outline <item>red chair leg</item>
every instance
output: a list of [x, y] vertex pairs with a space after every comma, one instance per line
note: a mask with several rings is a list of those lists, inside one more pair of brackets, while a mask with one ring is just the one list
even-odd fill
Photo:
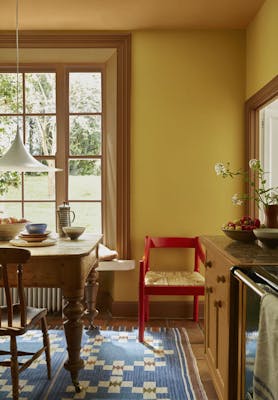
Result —
[[194, 296], [193, 314], [193, 320], [196, 322], [198, 322], [198, 296]]
[[138, 336], [139, 342], [143, 342], [144, 340], [145, 319], [145, 309], [144, 288], [142, 284], [140, 282], [139, 287], [139, 298], [138, 317]]
[[147, 295], [145, 295], [144, 305], [145, 311], [145, 321], [148, 321], [149, 319], [149, 296]]

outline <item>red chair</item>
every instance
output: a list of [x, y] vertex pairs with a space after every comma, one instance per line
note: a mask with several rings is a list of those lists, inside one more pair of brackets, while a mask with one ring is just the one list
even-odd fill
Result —
[[[144, 331], [145, 323], [149, 318], [149, 295], [194, 295], [193, 316], [194, 321], [198, 321], [198, 296], [204, 295], [204, 285], [205, 281], [203, 276], [199, 272], [199, 264], [205, 262], [205, 255], [201, 247], [200, 242], [198, 237], [153, 237], [145, 236], [145, 245], [144, 256], [140, 263], [139, 290], [139, 341], [144, 342]], [[167, 271], [151, 270], [150, 265], [150, 250], [156, 248], [179, 248], [194, 249], [194, 266], [189, 269], [175, 269], [172, 271]]]

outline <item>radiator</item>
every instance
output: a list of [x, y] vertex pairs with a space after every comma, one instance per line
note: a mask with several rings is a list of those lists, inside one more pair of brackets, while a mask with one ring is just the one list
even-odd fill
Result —
[[[62, 293], [60, 288], [24, 288], [28, 307], [29, 306], [41, 308], [47, 308], [49, 312], [57, 312], [62, 310], [62, 304], [63, 302], [62, 297]], [[0, 305], [5, 305], [5, 299], [4, 290], [2, 287], [0, 290]], [[16, 288], [12, 288], [12, 302], [18, 302], [17, 290]]]

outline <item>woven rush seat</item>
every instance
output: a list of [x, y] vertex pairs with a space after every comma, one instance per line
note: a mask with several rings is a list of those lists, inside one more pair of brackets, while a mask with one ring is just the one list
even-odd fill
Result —
[[150, 286], [160, 285], [163, 286], [197, 286], [204, 285], [205, 281], [204, 277], [200, 273], [196, 272], [176, 271], [172, 272], [164, 271], [148, 271], [145, 276], [145, 285]]

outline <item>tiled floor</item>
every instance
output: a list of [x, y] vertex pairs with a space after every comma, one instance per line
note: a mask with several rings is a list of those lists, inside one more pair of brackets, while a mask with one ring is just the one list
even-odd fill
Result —
[[[150, 320], [147, 326], [158, 327], [164, 326], [169, 327], [185, 327], [196, 359], [200, 377], [206, 392], [208, 400], [218, 400], [209, 372], [204, 354], [204, 343], [203, 322], [197, 323], [191, 320], [175, 319], [162, 319], [164, 320], [154, 319], [155, 320]], [[108, 326], [112, 326], [116, 328], [120, 326], [133, 327], [137, 327], [137, 319], [133, 318], [126, 319], [120, 318], [113, 318], [108, 314], [102, 314], [95, 320], [95, 324], [100, 328], [104, 328]], [[48, 315], [48, 319], [49, 327], [52, 328], [61, 324], [61, 316]]]

